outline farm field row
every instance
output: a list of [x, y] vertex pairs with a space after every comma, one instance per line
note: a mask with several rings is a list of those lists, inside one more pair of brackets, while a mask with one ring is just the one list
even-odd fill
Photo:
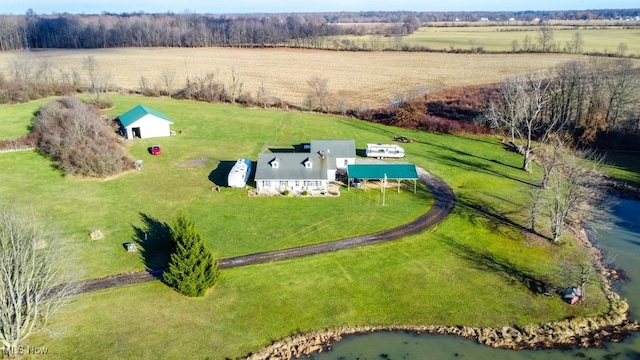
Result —
[[[531, 49], [539, 48], [538, 40], [540, 32], [538, 27], [534, 26], [452, 26], [448, 27], [421, 27], [412, 34], [403, 37], [399, 46], [420, 47], [438, 51], [462, 50], [467, 51], [479, 48], [491, 52], [510, 52]], [[585, 28], [564, 26], [550, 28], [554, 32], [549, 44], [555, 44], [556, 51], [571, 51], [570, 44], [574, 42], [576, 33], [580, 34], [582, 41], [581, 53], [619, 54], [620, 44], [624, 44], [623, 56], [640, 56], [640, 28], [609, 27], [601, 28], [589, 27]], [[339, 37], [338, 39], [347, 39], [365, 48], [394, 49], [398, 46], [396, 38], [364, 35]]]
[[[177, 137], [132, 141], [128, 149], [134, 158], [144, 159], [143, 170], [101, 181], [64, 178], [51, 162], [31, 151], [0, 154], [0, 201], [29, 207], [46, 216], [61, 230], [72, 269], [86, 277], [138, 270], [159, 258], [144, 259], [126, 252], [121, 245], [171, 221], [178, 211], [185, 211], [201, 229], [216, 257], [287, 247], [375, 231], [407, 222], [430, 208], [432, 199], [422, 186], [415, 195], [408, 191], [387, 192], [386, 206], [382, 206], [379, 192], [353, 189], [336, 198], [249, 198], [245, 190], [211, 191], [217, 163], [247, 157], [254, 159], [258, 152], [285, 148], [315, 138], [354, 138], [359, 149], [367, 142], [388, 142], [392, 136], [407, 136], [415, 141], [404, 145], [408, 160], [438, 176], [453, 188], [459, 202], [451, 216], [429, 231], [389, 243], [295, 259], [224, 270], [219, 284], [202, 299], [186, 299], [158, 281], [74, 296], [65, 311], [53, 317], [50, 331], [28, 339], [29, 346], [45, 346], [51, 359], [86, 358], [150, 359], [165, 358], [236, 358], [253, 352], [277, 339], [298, 332], [345, 325], [426, 324], [490, 326], [520, 325], [602, 312], [608, 308], [596, 281], [587, 285], [590, 296], [580, 307], [569, 307], [558, 298], [533, 294], [512, 272], [559, 281], [558, 264], [565, 259], [582, 257], [581, 249], [569, 240], [555, 247], [543, 239], [526, 237], [516, 228], [495, 221], [485, 213], [500, 215], [516, 223], [526, 223], [526, 189], [539, 181], [539, 168], [531, 174], [518, 170], [522, 158], [504, 150], [497, 139], [490, 137], [461, 137], [400, 129], [349, 119], [290, 111], [268, 110], [158, 98], [113, 95], [114, 107], [106, 112], [113, 117], [141, 102], [172, 117]], [[28, 128], [28, 115], [0, 111], [0, 127], [9, 122], [16, 129]], [[163, 154], [153, 158], [146, 149], [156, 142], [163, 146]], [[88, 231], [99, 228], [106, 236], [101, 240], [89, 240]], [[40, 103], [34, 102], [22, 109], [31, 115]]]
[[[232, 70], [236, 72], [242, 84], [242, 90], [256, 99], [260, 86], [264, 87], [266, 95], [301, 106], [311, 89], [307, 82], [313, 75], [328, 79], [327, 87], [331, 94], [353, 108], [386, 105], [408, 94], [454, 87], [499, 82], [512, 75], [551, 68], [566, 61], [584, 57], [580, 55], [560, 54], [468, 54], [388, 52], [350, 52], [292, 49], [200, 48], [118, 48], [113, 49], [67, 50], [36, 50], [29, 53], [35, 68], [39, 62], [46, 61], [56, 69], [54, 75], [64, 72], [70, 77], [74, 69], [81, 77], [83, 82], [88, 84], [88, 74], [83, 69], [82, 61], [88, 56], [93, 56], [101, 70], [110, 74], [111, 86], [131, 90], [140, 90], [140, 81], [143, 76], [149, 85], [162, 90], [166, 88], [161, 78], [163, 72], [175, 73], [174, 89], [185, 87], [187, 76], [193, 80], [212, 72], [219, 82], [229, 85], [232, 81]], [[15, 52], [1, 52], [0, 57], [0, 73], [10, 77]]]

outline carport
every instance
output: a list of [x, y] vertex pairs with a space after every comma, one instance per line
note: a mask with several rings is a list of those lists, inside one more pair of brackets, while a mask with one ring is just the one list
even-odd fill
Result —
[[369, 164], [351, 164], [347, 166], [348, 186], [348, 191], [355, 179], [361, 180], [366, 184], [367, 181], [372, 180], [383, 181], [383, 184], [390, 180], [396, 180], [398, 192], [400, 191], [400, 183], [404, 180], [412, 180], [414, 184], [414, 193], [416, 193], [418, 176], [415, 164], [405, 163], [373, 163]]

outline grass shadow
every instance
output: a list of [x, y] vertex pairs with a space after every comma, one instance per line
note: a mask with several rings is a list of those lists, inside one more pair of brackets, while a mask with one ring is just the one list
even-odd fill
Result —
[[550, 295], [549, 290], [554, 287], [546, 281], [537, 277], [532, 273], [516, 265], [507, 259], [498, 257], [494, 254], [486, 250], [475, 248], [467, 244], [462, 243], [449, 238], [446, 240], [448, 245], [455, 249], [454, 253], [471, 264], [475, 269], [492, 272], [498, 275], [505, 277], [513, 284], [520, 283], [533, 293]]
[[464, 169], [470, 171], [478, 172], [515, 181], [530, 186], [538, 187], [541, 185], [510, 175], [503, 171], [497, 171], [495, 166], [521, 171], [523, 175], [528, 174], [521, 168], [495, 159], [491, 159], [476, 155], [435, 142], [431, 142], [422, 140], [416, 142], [429, 146], [435, 147], [453, 153], [450, 155], [443, 155], [433, 156], [432, 159], [448, 165]]
[[269, 151], [272, 153], [292, 153], [299, 152], [294, 148], [269, 148]]
[[[519, 232], [530, 233], [544, 239], [551, 241], [549, 237], [532, 230], [529, 228], [517, 223], [509, 218], [510, 213], [500, 213], [493, 207], [485, 203], [475, 201], [464, 195], [457, 195], [457, 205], [461, 211], [461, 215], [474, 225], [478, 224], [481, 219], [486, 219], [490, 221], [484, 223], [494, 232], [499, 233], [509, 238], [512, 235], [505, 232], [500, 229], [500, 225], [519, 231]], [[517, 214], [517, 209], [512, 212]], [[504, 201], [509, 201], [505, 199]]]
[[161, 270], [167, 268], [174, 245], [171, 239], [170, 228], [168, 224], [143, 213], [140, 213], [140, 218], [144, 224], [140, 227], [134, 226], [134, 242], [138, 245], [140, 256], [146, 267], [149, 271]]
[[217, 167], [210, 173], [208, 177], [209, 181], [210, 181], [216, 185], [224, 187], [228, 187], [228, 176], [233, 166], [235, 165], [236, 161], [219, 161]]

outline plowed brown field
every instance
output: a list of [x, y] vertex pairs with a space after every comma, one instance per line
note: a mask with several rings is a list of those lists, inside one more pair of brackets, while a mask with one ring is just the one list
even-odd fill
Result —
[[[101, 69], [110, 73], [112, 86], [124, 89], [139, 89], [140, 79], [144, 76], [149, 83], [163, 89], [160, 73], [167, 70], [176, 71], [175, 87], [183, 87], [187, 77], [201, 76], [211, 72], [216, 73], [219, 82], [230, 84], [233, 67], [243, 83], [242, 90], [256, 96], [260, 84], [264, 84], [267, 94], [295, 104], [302, 104], [310, 89], [307, 80], [316, 75], [328, 79], [328, 88], [332, 95], [343, 100], [351, 106], [374, 106], [388, 103], [412, 92], [427, 90], [431, 91], [449, 87], [498, 82], [513, 74], [545, 69], [582, 56], [565, 54], [463, 54], [408, 52], [345, 52], [293, 49], [183, 48], [119, 48], [115, 49], [69, 50], [32, 50], [33, 69], [37, 68], [39, 62], [46, 59], [55, 66], [54, 75], [59, 75], [61, 70], [68, 73], [76, 69], [87, 83], [89, 78], [82, 65], [83, 59], [92, 54]], [[10, 77], [15, 52], [2, 52], [0, 56], [0, 70], [6, 77]]]

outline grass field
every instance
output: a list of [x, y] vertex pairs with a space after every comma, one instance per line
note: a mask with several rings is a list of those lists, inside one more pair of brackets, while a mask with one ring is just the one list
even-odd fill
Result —
[[[578, 55], [558, 54], [486, 54], [482, 55], [464, 54], [390, 52], [345, 52], [292, 49], [181, 48], [128, 48], [123, 49], [64, 50], [38, 50], [31, 53], [34, 65], [46, 60], [54, 66], [56, 75], [61, 70], [69, 74], [75, 69], [88, 84], [88, 76], [83, 69], [82, 62], [89, 55], [93, 56], [102, 70], [111, 74], [112, 86], [132, 90], [138, 90], [141, 75], [160, 89], [164, 89], [160, 76], [163, 71], [175, 71], [175, 87], [184, 87], [187, 77], [202, 76], [207, 73], [216, 73], [219, 81], [228, 85], [232, 78], [231, 74], [234, 67], [243, 84], [242, 90], [251, 94], [255, 98], [262, 83], [267, 94], [298, 105], [302, 105], [310, 89], [307, 82], [313, 75], [328, 79], [328, 89], [334, 97], [340, 99], [353, 108], [385, 105], [411, 92], [461, 86], [499, 82], [514, 74], [524, 73], [550, 68], [567, 61], [582, 57]], [[9, 78], [15, 53], [0, 52], [0, 72]]]
[[[415, 141], [404, 145], [408, 159], [441, 178], [453, 188], [459, 203], [450, 217], [429, 231], [386, 244], [222, 271], [221, 282], [202, 299], [186, 299], [159, 282], [122, 287], [73, 297], [65, 312], [54, 317], [50, 331], [28, 339], [29, 346], [47, 346], [51, 359], [88, 358], [148, 359], [167, 358], [235, 358], [256, 350], [274, 340], [297, 332], [343, 325], [390, 324], [428, 324], [488, 326], [519, 325], [601, 312], [608, 308], [597, 283], [588, 284], [589, 298], [579, 306], [567, 306], [558, 297], [535, 295], [521, 281], [522, 275], [559, 282], [558, 260], [580, 257], [580, 250], [569, 240], [553, 247], [545, 240], [525, 237], [512, 223], [526, 224], [526, 189], [539, 181], [539, 171], [529, 174], [518, 169], [522, 158], [505, 150], [495, 138], [440, 135], [388, 127], [356, 120], [295, 112], [256, 109], [166, 99], [114, 96], [109, 115], [120, 114], [139, 102], [162, 111], [175, 121], [174, 129], [183, 133], [171, 138], [136, 141], [129, 145], [129, 153], [144, 160], [143, 170], [104, 181], [65, 178], [44, 158], [31, 151], [0, 154], [0, 201], [30, 207], [51, 219], [61, 231], [75, 269], [89, 277], [144, 268], [143, 258], [125, 252], [121, 244], [136, 238], [146, 230], [172, 220], [181, 209], [196, 222], [217, 257], [288, 247], [369, 232], [406, 222], [429, 208], [432, 199], [422, 187], [417, 194], [388, 192], [387, 205], [381, 206], [379, 193], [352, 190], [332, 199], [248, 198], [245, 190], [210, 191], [217, 163], [245, 156], [255, 159], [259, 151], [286, 147], [315, 138], [354, 138], [359, 149], [367, 142], [388, 142], [392, 135], [407, 136]], [[9, 122], [14, 129], [27, 129], [28, 115], [4, 111], [5, 105], [0, 106], [0, 128]], [[152, 158], [145, 149], [156, 141], [164, 147], [162, 156]], [[97, 227], [107, 235], [104, 240], [90, 240], [87, 233]], [[25, 113], [33, 113], [38, 104], [24, 105]]]
[[[143, 171], [126, 174], [108, 181], [83, 180], [62, 177], [48, 160], [31, 151], [2, 154], [0, 166], [5, 169], [0, 176], [3, 186], [0, 190], [0, 198], [30, 206], [34, 198], [48, 207], [39, 209], [53, 217], [65, 231], [86, 276], [93, 277], [145, 269], [138, 257], [123, 253], [123, 243], [134, 240], [172, 220], [180, 210], [186, 211], [204, 233], [217, 257], [226, 257], [326, 241], [385, 229], [414, 219], [430, 207], [431, 199], [421, 190], [422, 196], [417, 197], [408, 192], [395, 193], [387, 199], [389, 206], [380, 207], [381, 194], [377, 192], [344, 191], [342, 196], [329, 199], [288, 199], [247, 198], [247, 191], [224, 189], [219, 193], [212, 190], [215, 178], [227, 176], [216, 170], [220, 164], [231, 163], [241, 156], [256, 159], [258, 153], [274, 148], [289, 148], [313, 138], [354, 138], [362, 149], [366, 142], [379, 142], [387, 139], [367, 134], [363, 137], [346, 121], [331, 121], [331, 126], [326, 126], [327, 118], [319, 115], [212, 105], [200, 102], [182, 102], [156, 98], [116, 97], [116, 106], [107, 112], [112, 116], [123, 113], [140, 102], [164, 112], [177, 123], [173, 129], [183, 134], [167, 139], [150, 139], [132, 143], [128, 148], [133, 157], [144, 161]], [[163, 148], [163, 156], [153, 157], [147, 153], [147, 147], [159, 142]], [[105, 235], [104, 241], [91, 241], [87, 235], [94, 230], [101, 230]], [[339, 226], [342, 218], [349, 218], [349, 227]], [[25, 113], [33, 113], [40, 102], [36, 102]], [[299, 210], [292, 214], [286, 209], [294, 205]], [[374, 224], [369, 221], [372, 215], [378, 219]], [[18, 128], [26, 128], [29, 122], [25, 121]]]
[[[517, 41], [516, 51], [521, 51], [525, 49], [526, 37], [532, 49], [539, 48], [538, 40], [539, 30], [538, 26], [506, 25], [484, 26], [480, 23], [457, 24], [449, 22], [450, 26], [435, 25], [420, 28], [412, 34], [403, 37], [400, 44], [412, 48], [425, 48], [436, 51], [469, 50], [480, 48], [489, 52], [513, 52], [513, 42]], [[582, 26], [576, 25], [568, 26], [553, 26], [553, 38], [551, 43], [556, 45], [554, 50], [564, 52], [571, 51], [567, 44], [572, 42], [576, 33], [580, 34], [583, 41], [581, 53], [619, 54], [618, 47], [621, 43], [627, 45], [622, 55], [636, 57], [640, 56], [640, 27], [610, 26], [603, 27], [596, 25]], [[329, 38], [333, 40], [349, 40], [363, 48], [390, 49], [396, 49], [398, 45], [395, 37], [383, 37], [372, 35], [344, 36]], [[366, 29], [375, 29], [374, 24], [364, 24]]]
[[[512, 42], [516, 39], [519, 45], [517, 50], [521, 50], [527, 36], [532, 45], [537, 46], [539, 30], [535, 27], [496, 26], [492, 27], [423, 27], [414, 33], [404, 38], [403, 42], [411, 46], [425, 46], [435, 50], [444, 50], [457, 49], [468, 50], [472, 47], [481, 47], [486, 51], [492, 51], [507, 52], [512, 51]], [[554, 28], [553, 43], [557, 44], [559, 50], [566, 48], [566, 44], [571, 41], [576, 32], [580, 33], [584, 42], [582, 52], [591, 53], [609, 53], [614, 54], [618, 53], [618, 44], [623, 43], [628, 45], [624, 55], [640, 56], [640, 28], [632, 29], [619, 27], [611, 28], [588, 28], [584, 29], [567, 27]]]

